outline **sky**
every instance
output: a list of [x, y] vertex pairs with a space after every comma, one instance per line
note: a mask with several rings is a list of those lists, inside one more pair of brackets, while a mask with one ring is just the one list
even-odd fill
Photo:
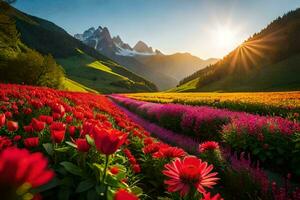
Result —
[[145, 42], [152, 47], [161, 51], [166, 54], [170, 54], [178, 52], [187, 52], [202, 58], [220, 58], [224, 56], [240, 44], [250, 36], [264, 28], [273, 20], [289, 11], [300, 7], [300, 0], [209, 0], [19, 0], [13, 5], [17, 8], [29, 14], [49, 20], [65, 29], [69, 34], [73, 35], [77, 33], [81, 33], [91, 27], [107, 26], [113, 36], [119, 35], [123, 41], [128, 43], [133, 47], [139, 39]]

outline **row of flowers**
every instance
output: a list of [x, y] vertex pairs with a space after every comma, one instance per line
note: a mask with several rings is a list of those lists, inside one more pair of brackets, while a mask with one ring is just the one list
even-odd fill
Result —
[[250, 93], [175, 93], [146, 93], [128, 94], [125, 96], [139, 100], [152, 102], [159, 103], [174, 103], [190, 105], [205, 106], [210, 106], [218, 108], [227, 108], [232, 110], [249, 112], [250, 113], [265, 115], [272, 115], [283, 116], [292, 119], [300, 120], [300, 92], [252, 92]]
[[[149, 195], [153, 200], [161, 197], [168, 199], [208, 199], [221, 200], [220, 194], [211, 195], [209, 190], [218, 182], [217, 173], [213, 172], [213, 166], [199, 158], [189, 155], [182, 149], [165, 144], [151, 137], [149, 133], [129, 119], [126, 115], [115, 106], [104, 96], [94, 94], [65, 92], [50, 89], [27, 86], [0, 84], [0, 183], [1, 199], [100, 199], [129, 200], [146, 199]], [[160, 191], [153, 190], [153, 184], [159, 186]], [[159, 178], [152, 176], [153, 172], [157, 173]]]
[[118, 95], [112, 95], [111, 98], [118, 103], [133, 112], [154, 123], [166, 128], [185, 135], [190, 136], [198, 141], [202, 141], [213, 140], [221, 142], [231, 147], [234, 151], [251, 153], [252, 161], [259, 160], [263, 165], [282, 172], [286, 172], [293, 171], [298, 177], [300, 174], [299, 168], [300, 164], [299, 154], [300, 150], [299, 141], [300, 124], [280, 117], [259, 116], [242, 112], [236, 112], [225, 109], [217, 109], [203, 106], [199, 107], [174, 104], [161, 104], [139, 101]]
[[[179, 146], [195, 155], [198, 155], [201, 159], [213, 164], [218, 172], [220, 179], [219, 189], [226, 200], [227, 199], [266, 199], [268, 200], [273, 199], [277, 200], [294, 199], [292, 200], [300, 199], [300, 189], [294, 187], [290, 182], [291, 178], [291, 174], [288, 174], [278, 185], [275, 180], [270, 179], [267, 173], [260, 168], [258, 164], [253, 165], [250, 156], [244, 153], [238, 154], [236, 152], [232, 155], [228, 149], [222, 149], [218, 143], [213, 141], [207, 141], [199, 144], [188, 137], [163, 128], [140, 117], [124, 108], [120, 107], [121, 110], [135, 122], [144, 127], [148, 131], [157, 137], [169, 143]], [[146, 155], [153, 155], [148, 157], [151, 161], [152, 165], [158, 166], [162, 166], [156, 158], [160, 157], [185, 156], [184, 152], [177, 149], [173, 151], [169, 151], [169, 149], [162, 149], [157, 152], [158, 147], [164, 144], [147, 142], [147, 146], [143, 150]], [[162, 179], [161, 175], [154, 172], [149, 169], [148, 175], [153, 179], [155, 177], [157, 184], [161, 178]], [[153, 185], [157, 190], [162, 185]], [[282, 178], [276, 177], [277, 181]]]

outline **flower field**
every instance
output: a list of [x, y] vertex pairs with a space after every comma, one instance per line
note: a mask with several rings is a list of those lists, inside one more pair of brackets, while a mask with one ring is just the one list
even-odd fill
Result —
[[[299, 136], [300, 127], [297, 122], [278, 117], [267, 117], [207, 107], [198, 107], [170, 104], [158, 104], [139, 101], [116, 95], [109, 96], [113, 101], [102, 95], [86, 93], [60, 91], [47, 88], [6, 84], [0, 84], [0, 183], [1, 199], [7, 200], [72, 199], [136, 200], [140, 199], [185, 200], [257, 199], [270, 200], [300, 199], [299, 178], [300, 155]], [[265, 169], [272, 171], [273, 177]]]
[[[248, 173], [257, 174], [261, 176], [258, 181], [261, 187], [262, 193], [268, 193], [271, 186], [268, 186], [268, 176], [263, 169], [274, 172], [283, 176], [294, 177], [293, 180], [299, 184], [300, 171], [299, 170], [300, 162], [299, 157], [300, 125], [297, 121], [293, 121], [277, 116], [263, 116], [251, 114], [244, 112], [233, 111], [226, 109], [220, 109], [204, 106], [192, 106], [166, 103], [162, 104], [136, 100], [120, 95], [111, 95], [110, 98], [120, 105], [144, 119], [150, 123], [174, 132], [179, 136], [191, 138], [196, 142], [200, 144], [199, 150], [200, 156], [207, 149], [219, 149], [219, 144], [221, 145], [220, 149], [222, 149], [221, 156], [217, 153], [203, 156], [207, 161], [224, 170], [224, 157], [230, 162], [230, 168], [236, 169], [235, 164], [240, 171], [240, 167], [244, 169], [248, 169]], [[224, 172], [219, 172], [221, 178], [227, 179], [229, 172]], [[179, 139], [176, 144], [187, 150]], [[264, 194], [262, 199], [272, 199], [268, 195]], [[281, 199], [296, 199], [296, 197], [292, 198], [286, 196]], [[253, 166], [261, 166], [257, 168], [249, 170]], [[248, 198], [240, 194], [241, 199]], [[194, 146], [193, 142], [189, 142], [190, 146]], [[253, 196], [249, 199], [256, 199], [257, 197]], [[280, 199], [279, 197], [273, 197], [276, 199]], [[242, 164], [239, 162], [246, 162]]]
[[254, 92], [252, 93], [146, 93], [126, 94], [126, 96], [139, 100], [160, 103], [175, 103], [191, 105], [199, 105], [197, 106], [205, 105], [220, 108], [227, 108], [232, 110], [250, 112], [255, 114], [272, 115], [276, 115], [290, 118], [300, 120], [300, 92]]

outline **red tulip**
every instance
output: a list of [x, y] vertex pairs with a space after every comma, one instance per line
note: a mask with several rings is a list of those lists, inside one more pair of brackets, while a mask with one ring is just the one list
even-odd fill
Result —
[[44, 115], [40, 115], [39, 118], [39, 120], [45, 122], [49, 125], [52, 124], [53, 120], [53, 117], [51, 116]]
[[124, 143], [127, 137], [127, 134], [122, 134], [118, 131], [109, 131], [105, 129], [101, 129], [96, 126], [95, 126], [93, 130], [95, 143], [97, 150], [102, 153], [106, 155], [110, 155], [116, 152], [119, 147]]
[[66, 116], [66, 123], [71, 123], [73, 121], [73, 117], [69, 115], [70, 116]]
[[[14, 188], [16, 189], [25, 183], [29, 183], [33, 188], [43, 185], [50, 181], [54, 176], [54, 172], [48, 168], [48, 162], [46, 158], [40, 153], [30, 153], [27, 149], [9, 148], [5, 150], [0, 154], [0, 185], [5, 185], [9, 188]], [[7, 192], [6, 190], [2, 192]]]
[[13, 146], [13, 144], [11, 140], [6, 136], [0, 136], [0, 152], [5, 149], [9, 147]]
[[30, 108], [25, 108], [23, 111], [24, 114], [26, 115], [30, 115], [32, 113], [32, 109]]
[[61, 118], [61, 114], [57, 113], [53, 113], [52, 116], [54, 120], [59, 120]]
[[62, 117], [65, 113], [65, 109], [63, 105], [59, 104], [55, 104], [52, 109], [54, 112], [55, 113], [57, 113], [61, 115]]
[[20, 141], [22, 138], [23, 137], [19, 135], [15, 135], [17, 136], [14, 136], [13, 141], [16, 142]]
[[69, 126], [69, 128], [68, 128], [70, 136], [74, 136], [76, 131], [76, 127], [74, 126]]
[[6, 118], [5, 114], [0, 114], [0, 127], [3, 127], [1, 126], [5, 125]]
[[132, 169], [133, 169], [134, 173], [140, 173], [141, 172], [141, 168], [140, 168], [139, 164], [135, 164]]
[[65, 134], [65, 129], [66, 125], [60, 122], [53, 122], [50, 127], [51, 135], [52, 140], [56, 143], [60, 143], [64, 140]]
[[76, 140], [76, 143], [78, 151], [82, 152], [86, 152], [89, 151], [90, 147], [90, 146], [87, 142], [85, 138], [83, 139], [84, 138], [80, 138]]
[[40, 121], [34, 118], [32, 120], [32, 126], [34, 130], [38, 132], [42, 131], [45, 127], [46, 123], [45, 125], [45, 122]]
[[19, 127], [18, 126], [18, 122], [12, 121], [8, 121], [7, 124], [7, 129], [12, 132], [17, 131]]
[[26, 126], [23, 126], [23, 128], [26, 133], [30, 133], [33, 132], [33, 127], [30, 125]]
[[12, 113], [8, 111], [6, 111], [5, 114], [6, 118], [12, 118]]
[[37, 147], [39, 143], [39, 138], [37, 137], [31, 137], [33, 138], [28, 138], [24, 139], [24, 143], [25, 147], [29, 148], [33, 147]]
[[51, 136], [52, 140], [56, 143], [60, 143], [64, 140], [65, 132], [66, 131], [60, 131], [55, 130], [51, 131]]

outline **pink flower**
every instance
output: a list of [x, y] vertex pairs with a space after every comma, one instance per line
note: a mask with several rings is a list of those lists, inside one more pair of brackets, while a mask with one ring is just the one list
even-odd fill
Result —
[[204, 142], [199, 145], [199, 152], [202, 153], [208, 150], [214, 150], [219, 149], [219, 145], [218, 142], [212, 141], [206, 141], [208, 142]]
[[217, 173], [209, 173], [213, 170], [213, 165], [208, 165], [207, 162], [203, 162], [202, 160], [197, 158], [193, 156], [188, 156], [181, 160], [178, 158], [170, 163], [165, 165], [165, 170], [162, 171], [162, 173], [171, 179], [166, 180], [165, 182], [168, 186], [168, 192], [179, 192], [181, 197], [186, 195], [191, 191], [191, 187], [195, 187], [199, 192], [204, 193], [206, 192], [205, 187], [210, 188], [214, 185], [219, 178], [216, 177]]

